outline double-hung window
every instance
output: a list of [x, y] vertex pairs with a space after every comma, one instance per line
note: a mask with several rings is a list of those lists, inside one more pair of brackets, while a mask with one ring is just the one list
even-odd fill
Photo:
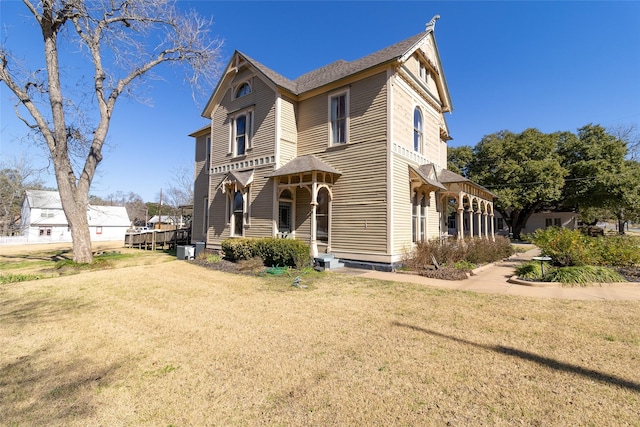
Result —
[[422, 115], [420, 109], [416, 107], [414, 111], [414, 151], [422, 154], [423, 138], [423, 122]]
[[253, 111], [245, 111], [233, 117], [232, 122], [232, 138], [230, 152], [235, 156], [240, 156], [246, 154], [247, 149], [251, 148], [252, 127], [253, 115]]
[[344, 91], [330, 96], [329, 99], [329, 110], [330, 132], [330, 145], [340, 144], [344, 144], [348, 142], [348, 125], [349, 103], [349, 91]]

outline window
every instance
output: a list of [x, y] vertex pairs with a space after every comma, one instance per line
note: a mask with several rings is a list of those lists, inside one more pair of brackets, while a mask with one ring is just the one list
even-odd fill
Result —
[[414, 193], [412, 200], [412, 218], [411, 222], [412, 226], [412, 242], [417, 244], [418, 240], [418, 214], [419, 216], [418, 207], [418, 194]]
[[423, 134], [422, 115], [419, 108], [416, 107], [414, 111], [414, 151], [422, 153], [423, 138]]
[[279, 201], [278, 222], [278, 233], [292, 233], [292, 195], [290, 190], [285, 190], [281, 193]]
[[552, 226], [561, 228], [562, 226], [561, 218], [545, 218], [545, 228], [552, 227]]
[[330, 142], [332, 145], [337, 144], [345, 144], [348, 140], [348, 113], [349, 107], [348, 92], [343, 92], [341, 93], [330, 97], [330, 103], [329, 107], [330, 113]]
[[328, 243], [329, 219], [329, 196], [327, 188], [321, 188], [318, 192], [317, 198], [316, 219], [317, 240], [321, 242]]
[[239, 98], [243, 96], [251, 93], [251, 89], [250, 85], [246, 82], [244, 82], [237, 89], [235, 98]]
[[420, 241], [425, 241], [426, 239], [427, 228], [426, 225], [426, 196], [423, 196], [420, 204], [419, 213], [419, 237]]
[[233, 197], [232, 211], [231, 220], [231, 228], [234, 236], [243, 236], [243, 228], [244, 206], [244, 199], [242, 194], [240, 191], [236, 191]]
[[204, 217], [203, 226], [203, 233], [205, 236], [205, 240], [207, 233], [208, 229], [209, 215], [209, 201], [208, 197], [204, 197], [204, 212], [203, 219]]
[[206, 173], [208, 174], [210, 173], [211, 163], [211, 138], [209, 135], [206, 139], [206, 164], [205, 169], [206, 167]]
[[55, 214], [55, 210], [51, 209], [42, 209], [40, 214], [41, 218], [53, 218]]
[[97, 226], [96, 229], [96, 234], [102, 234], [102, 226]]
[[229, 151], [235, 156], [240, 156], [246, 154], [247, 149], [251, 148], [251, 137], [252, 129], [253, 111], [246, 111], [232, 118], [232, 143]]
[[39, 236], [51, 236], [52, 232], [52, 231], [51, 227], [39, 227]]
[[425, 241], [427, 232], [426, 225], [426, 196], [416, 193], [415, 192], [412, 201], [412, 242], [415, 243], [419, 241]]

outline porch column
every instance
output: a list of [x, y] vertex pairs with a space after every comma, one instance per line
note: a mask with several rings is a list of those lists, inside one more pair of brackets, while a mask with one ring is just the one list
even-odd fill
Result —
[[468, 212], [469, 214], [469, 237], [472, 238], [473, 238], [473, 228], [474, 230], [473, 223], [474, 219], [473, 216], [474, 212], [472, 207], [471, 206]]
[[495, 241], [494, 224], [494, 214], [492, 213], [488, 216], [490, 216], [491, 230], [491, 237], [492, 241]]
[[478, 237], [481, 238], [482, 236], [482, 223], [481, 219], [482, 215], [482, 210], [481, 212], [480, 207], [478, 207], [478, 212], [477, 210], [476, 215], [478, 226]]
[[457, 229], [458, 237], [459, 241], [464, 239], [464, 209], [462, 208], [458, 208], [458, 225]]
[[484, 228], [485, 232], [484, 234], [484, 238], [488, 240], [489, 236], [489, 232], [488, 225], [487, 220], [488, 222], [488, 216], [487, 212], [484, 212], [483, 216], [484, 218]]
[[318, 189], [316, 179], [316, 173], [314, 170], [313, 175], [311, 209], [311, 240], [310, 244], [311, 256], [315, 258], [318, 256], [317, 237], [317, 220], [316, 216], [317, 210], [317, 197]]

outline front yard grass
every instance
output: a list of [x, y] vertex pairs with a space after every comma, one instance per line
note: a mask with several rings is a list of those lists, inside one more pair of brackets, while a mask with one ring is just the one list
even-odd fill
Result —
[[523, 298], [436, 289], [414, 284], [378, 281], [332, 273], [302, 275], [300, 283], [309, 287], [293, 287], [290, 275], [251, 276], [223, 273], [184, 261], [167, 261], [164, 253], [148, 253], [158, 261], [47, 279], [0, 285], [0, 425], [353, 425], [638, 425], [640, 402], [640, 374], [637, 368], [640, 357], [640, 303], [622, 301], [573, 301]]

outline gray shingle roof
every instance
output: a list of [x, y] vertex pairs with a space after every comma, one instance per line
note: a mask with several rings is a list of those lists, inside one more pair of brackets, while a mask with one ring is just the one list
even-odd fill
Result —
[[341, 172], [328, 165], [313, 155], [305, 155], [297, 157], [280, 168], [276, 170], [269, 175], [271, 177], [281, 176], [313, 171], [318, 171], [331, 173], [341, 175]]
[[385, 48], [364, 57], [351, 62], [342, 60], [339, 60], [327, 65], [304, 74], [293, 80], [288, 79], [255, 60], [240, 52], [237, 52], [241, 55], [275, 84], [297, 95], [301, 94], [381, 64], [398, 59], [402, 56], [426, 36], [430, 32], [422, 32], [411, 37]]

